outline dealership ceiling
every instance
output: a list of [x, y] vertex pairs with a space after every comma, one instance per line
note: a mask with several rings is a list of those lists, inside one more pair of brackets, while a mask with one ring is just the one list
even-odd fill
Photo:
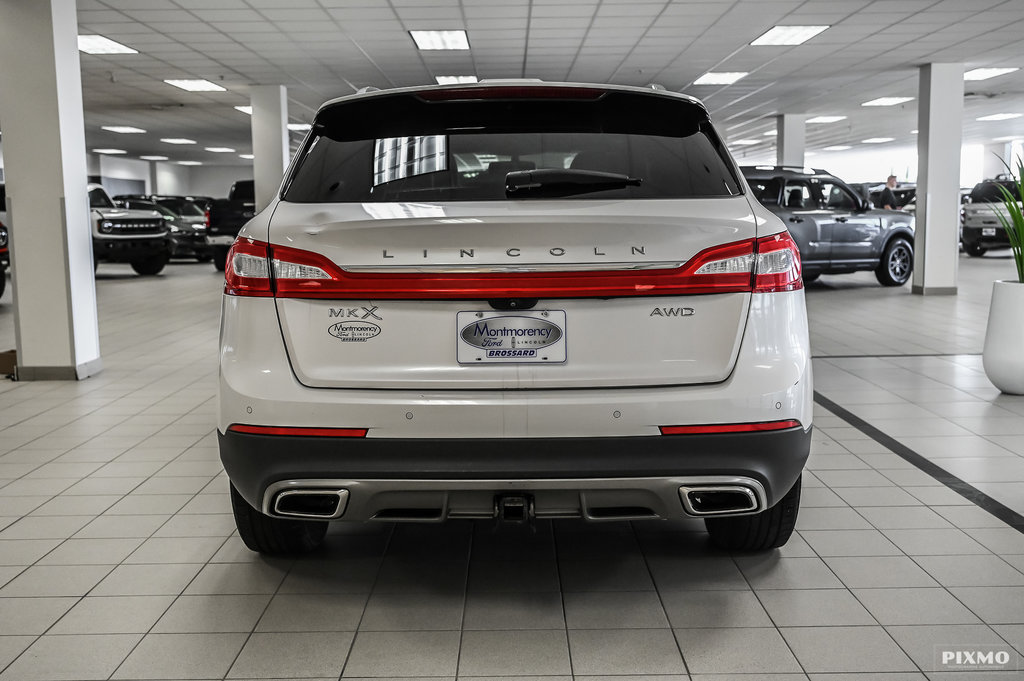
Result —
[[[808, 123], [808, 151], [836, 145], [856, 147], [869, 138], [892, 138], [891, 145], [915, 144], [919, 65], [940, 62], [964, 63], [966, 69], [1023, 67], [1024, 2], [1020, 0], [755, 0], [656, 1], [556, 0], [78, 0], [79, 34], [101, 35], [138, 51], [134, 54], [81, 55], [87, 147], [123, 149], [128, 157], [151, 156], [209, 164], [248, 163], [238, 155], [251, 152], [249, 117], [233, 107], [248, 105], [250, 85], [286, 85], [292, 123], [308, 123], [322, 101], [352, 93], [365, 86], [388, 87], [433, 83], [438, 76], [474, 76], [481, 79], [520, 78], [643, 85], [653, 83], [702, 98], [735, 151], [769, 152], [776, 114], [846, 117], [833, 123]], [[980, 144], [1024, 135], [1024, 69], [984, 80], [965, 81], [964, 142]], [[419, 50], [410, 30], [466, 30], [469, 50]], [[749, 44], [773, 26], [829, 26], [801, 45], [763, 46]], [[163, 82], [172, 79], [206, 79], [225, 89], [217, 92], [188, 92]], [[699, 85], [694, 82], [706, 72], [746, 72], [732, 85]], [[915, 97], [899, 105], [865, 107], [862, 103], [882, 97]], [[127, 135], [104, 130], [101, 126], [131, 126], [147, 132]], [[196, 144], [172, 145], [160, 139], [192, 139]], [[988, 122], [976, 119], [1000, 114], [1018, 115]], [[292, 132], [294, 147], [304, 133]]]

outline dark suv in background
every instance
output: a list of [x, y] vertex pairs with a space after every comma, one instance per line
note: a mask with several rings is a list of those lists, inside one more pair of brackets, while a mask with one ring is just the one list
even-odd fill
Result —
[[901, 286], [910, 279], [913, 263], [914, 217], [905, 212], [877, 209], [842, 181], [824, 170], [783, 166], [746, 166], [741, 168], [754, 196], [767, 208], [782, 219], [799, 247], [805, 281], [812, 281], [822, 274], [838, 274], [859, 271], [874, 271], [879, 282], [886, 286]]
[[1021, 200], [1016, 183], [1008, 176], [1000, 176], [977, 184], [971, 191], [967, 201], [961, 212], [962, 227], [961, 236], [964, 251], [971, 256], [981, 256], [990, 249], [1009, 248], [1011, 244], [1008, 236], [996, 211], [1004, 201], [1004, 195], [1001, 188], [1005, 188], [1018, 202]]

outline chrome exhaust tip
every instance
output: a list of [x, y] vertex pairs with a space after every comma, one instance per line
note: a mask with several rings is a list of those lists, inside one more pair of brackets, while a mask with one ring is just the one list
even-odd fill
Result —
[[686, 486], [680, 487], [679, 492], [684, 508], [689, 515], [703, 517], [747, 514], [761, 511], [759, 497], [752, 488], [742, 485], [718, 485], [716, 486]]
[[347, 489], [313, 489], [287, 489], [280, 492], [274, 498], [271, 508], [272, 514], [276, 516], [295, 518], [327, 520], [340, 518], [346, 510], [349, 493]]

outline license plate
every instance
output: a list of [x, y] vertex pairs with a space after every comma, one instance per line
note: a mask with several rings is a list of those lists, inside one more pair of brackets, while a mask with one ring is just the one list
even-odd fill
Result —
[[224, 245], [231, 246], [236, 238], [230, 235], [206, 235], [206, 241], [207, 245], [215, 246], [216, 245]]
[[986, 227], [982, 229], [982, 236], [995, 236], [996, 232], [996, 228], [992, 227]]
[[527, 311], [463, 311], [457, 313], [457, 359], [459, 364], [496, 363], [561, 363], [566, 361], [566, 312], [559, 310]]

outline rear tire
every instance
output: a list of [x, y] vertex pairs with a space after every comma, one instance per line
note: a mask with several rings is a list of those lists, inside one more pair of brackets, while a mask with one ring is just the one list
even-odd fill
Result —
[[322, 543], [328, 528], [328, 522], [272, 518], [254, 509], [240, 494], [232, 484], [230, 488], [232, 508], [239, 536], [249, 549], [264, 554], [282, 554], [303, 553], [311, 551]]
[[219, 246], [215, 248], [213, 255], [213, 261], [215, 269], [222, 272], [225, 270], [226, 262], [229, 249], [227, 247]]
[[884, 286], [901, 286], [909, 280], [913, 270], [913, 248], [907, 239], [898, 237], [891, 240], [886, 246], [879, 264], [875, 271], [877, 280]]
[[803, 274], [802, 278], [804, 283], [810, 283], [816, 281], [820, 276], [820, 272], [814, 272], [816, 273]]
[[981, 257], [987, 252], [987, 248], [978, 243], [974, 243], [970, 244], [965, 244], [964, 249], [966, 253], [970, 256], [975, 257]]
[[706, 518], [705, 522], [712, 544], [719, 548], [737, 551], [764, 551], [783, 546], [788, 541], [794, 530], [799, 509], [801, 482], [799, 478], [786, 495], [774, 506], [757, 514], [733, 517]]
[[158, 274], [164, 269], [169, 260], [168, 254], [159, 254], [136, 260], [131, 261], [131, 266], [134, 271], [140, 275], [150, 276]]

